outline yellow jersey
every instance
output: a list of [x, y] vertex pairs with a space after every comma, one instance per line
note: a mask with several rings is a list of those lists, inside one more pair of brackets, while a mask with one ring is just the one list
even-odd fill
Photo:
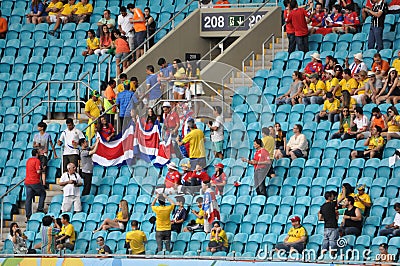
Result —
[[170, 215], [173, 210], [175, 206], [176, 205], [170, 205], [168, 206], [152, 206], [152, 209], [153, 211], [156, 215], [156, 231], [166, 231], [171, 230], [171, 224]]
[[[48, 6], [49, 9], [56, 8], [60, 10], [62, 7], [63, 9], [63, 3], [60, 1], [56, 3], [50, 2], [50, 4]], [[49, 12], [48, 14], [49, 16], [53, 15], [57, 15], [58, 12]]]
[[338, 99], [334, 98], [333, 102], [328, 101], [330, 100], [325, 100], [323, 106], [322, 110], [329, 112], [335, 111], [339, 109], [340, 105], [340, 101]]
[[85, 5], [82, 4], [82, 2], [80, 2], [75, 5], [76, 10], [75, 13], [77, 15], [79, 15], [87, 13], [91, 13], [93, 12], [93, 8], [92, 4], [88, 3]]
[[304, 227], [302, 226], [298, 227], [300, 228], [293, 228], [295, 227], [290, 228], [289, 232], [288, 233], [288, 237], [287, 242], [290, 243], [298, 241], [303, 237], [307, 237], [307, 233]]
[[65, 235], [69, 236], [68, 241], [69, 239], [69, 243], [74, 244], [76, 237], [74, 228], [72, 224], [68, 224], [67, 226], [63, 225], [59, 234], [60, 235]]
[[387, 124], [388, 128], [388, 132], [400, 132], [400, 115], [396, 115], [398, 116], [395, 116], [394, 120], [396, 121], [398, 125], [394, 124], [391, 119]]
[[339, 84], [340, 85], [342, 90], [340, 91], [347, 91], [351, 94], [352, 91], [358, 87], [358, 82], [353, 78], [351, 78], [347, 81], [344, 79], [341, 80]]
[[145, 252], [145, 248], [144, 243], [147, 242], [147, 238], [144, 232], [140, 230], [133, 230], [135, 231], [131, 231], [126, 234], [126, 242], [128, 242], [132, 251], [132, 254], [140, 254]]

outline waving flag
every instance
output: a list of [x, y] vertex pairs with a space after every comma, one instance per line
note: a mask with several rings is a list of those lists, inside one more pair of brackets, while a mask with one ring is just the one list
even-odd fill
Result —
[[157, 156], [153, 164], [154, 166], [158, 168], [162, 168], [164, 166], [168, 163], [169, 163], [171, 153], [172, 145], [172, 138], [170, 134], [167, 140], [168, 141], [163, 141], [160, 143]]
[[215, 193], [212, 189], [208, 188], [204, 194], [203, 203], [203, 207], [202, 207], [205, 213], [207, 213], [208, 221], [210, 224], [215, 220], [220, 220], [220, 216], [219, 207], [217, 202]]
[[138, 119], [136, 124], [136, 128], [134, 138], [134, 153], [136, 157], [144, 160], [149, 162], [156, 158], [158, 154], [159, 147], [160, 141], [159, 122], [157, 120], [153, 126], [150, 130], [145, 130]]

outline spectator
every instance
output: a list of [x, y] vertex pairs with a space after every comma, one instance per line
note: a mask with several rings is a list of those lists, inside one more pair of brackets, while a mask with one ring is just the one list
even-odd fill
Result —
[[[185, 90], [187, 91], [187, 95], [186, 96], [187, 100], [192, 99], [194, 99], [193, 106], [194, 104], [194, 117], [198, 117], [199, 113], [201, 109], [204, 105], [201, 101], [197, 101], [198, 98], [205, 94], [203, 87], [203, 83], [200, 81], [189, 82], [189, 90]], [[187, 58], [186, 63], [186, 77], [190, 80], [200, 80], [200, 71], [201, 73], [200, 66], [200, 62], [193, 61], [189, 61]], [[189, 105], [192, 109], [192, 105], [189, 101]]]
[[215, 120], [214, 122], [210, 121], [207, 125], [210, 129], [211, 133], [211, 141], [213, 142], [214, 154], [217, 158], [223, 159], [224, 155], [223, 153], [224, 131], [224, 121], [222, 115], [222, 108], [219, 106], [215, 106], [213, 112], [214, 118], [215, 116]]
[[276, 103], [277, 105], [286, 104], [290, 104], [294, 105], [299, 102], [299, 98], [303, 88], [302, 75], [302, 73], [297, 70], [293, 72], [292, 77], [293, 81], [290, 86], [289, 90], [284, 94], [280, 96], [276, 99]]
[[93, 167], [94, 167], [92, 159], [92, 155], [96, 153], [98, 146], [99, 142], [99, 138], [97, 138], [95, 143], [94, 146], [90, 147], [88, 142], [87, 142], [85, 138], [83, 138], [79, 140], [79, 145], [81, 146], [80, 157], [80, 163], [81, 165], [80, 174], [84, 181], [84, 186], [82, 192], [82, 196], [89, 195], [91, 190], [93, 171]]
[[289, 140], [286, 147], [286, 155], [287, 155], [293, 160], [297, 158], [303, 158], [307, 156], [308, 144], [308, 142], [304, 134], [301, 133], [303, 128], [300, 124], [296, 124], [293, 128], [293, 132], [294, 134]]
[[204, 231], [208, 234], [211, 230], [211, 226], [216, 219], [220, 219], [219, 207], [218, 204], [214, 190], [210, 187], [210, 182], [202, 182], [202, 187], [201, 191], [203, 194], [203, 204], [202, 208], [204, 212]]
[[220, 223], [216, 220], [213, 225], [213, 228], [211, 229], [210, 240], [208, 244], [207, 251], [214, 253], [220, 251], [228, 252], [229, 251], [229, 247], [228, 238], [225, 231], [220, 227]]
[[179, 196], [175, 198], [178, 205], [178, 209], [174, 211], [171, 221], [171, 230], [178, 233], [178, 235], [181, 231], [182, 227], [182, 225], [186, 219], [187, 215], [187, 211], [184, 207], [185, 202], [185, 198], [183, 196]]
[[133, 16], [130, 20], [131, 23], [133, 23], [134, 32], [134, 49], [138, 49], [136, 51], [136, 60], [141, 57], [144, 53], [144, 46], [142, 46], [147, 36], [147, 32], [146, 21], [145, 17], [141, 9], [137, 7], [136, 8], [134, 4], [128, 4], [127, 8], [128, 8], [133, 15]]
[[381, 243], [379, 246], [379, 254], [376, 255], [376, 257], [375, 262], [381, 262], [373, 265], [374, 266], [381, 266], [379, 265], [386, 266], [390, 266], [394, 264], [383, 264], [382, 262], [388, 263], [389, 262], [394, 262], [394, 261], [396, 257], [394, 254], [389, 254], [388, 250], [389, 246], [387, 243]]
[[102, 18], [97, 22], [98, 29], [97, 30], [97, 34], [95, 34], [99, 37], [101, 37], [101, 32], [104, 32], [104, 27], [102, 26], [106, 26], [108, 30], [108, 32], [112, 32], [114, 30], [115, 24], [116, 23], [114, 18], [111, 17], [111, 13], [110, 10], [106, 10], [108, 9], [104, 10]]
[[190, 162], [192, 166], [200, 165], [203, 169], [204, 168], [206, 167], [205, 148], [204, 143], [205, 139], [203, 131], [197, 128], [196, 129], [196, 124], [192, 121], [187, 123], [190, 130], [190, 132], [181, 140], [183, 141], [179, 141], [179, 137], [177, 137], [176, 142], [177, 140], [179, 147], [183, 144], [190, 143], [190, 147], [189, 154]]
[[353, 0], [340, 0], [339, 2], [340, 6], [344, 9], [347, 7], [353, 7], [354, 5], [354, 4]]
[[147, 242], [147, 238], [145, 233], [143, 231], [139, 230], [139, 225], [138, 221], [134, 220], [132, 220], [131, 225], [132, 231], [126, 233], [126, 243], [129, 243], [129, 247], [130, 251], [129, 254], [136, 255], [144, 255], [145, 253], [145, 243]]
[[214, 8], [230, 8], [230, 2], [227, 0], [219, 0], [215, 3]]
[[44, 212], [44, 201], [46, 197], [45, 184], [46, 186], [45, 180], [41, 179], [41, 163], [39, 159], [39, 153], [37, 149], [32, 149], [32, 157], [27, 160], [26, 165], [26, 171], [25, 186], [26, 192], [25, 209], [27, 221], [29, 220], [32, 214], [32, 201], [35, 195], [39, 195], [39, 202], [37, 212]]
[[129, 112], [138, 101], [134, 93], [135, 92], [130, 91], [130, 86], [128, 85], [129, 86], [124, 86], [125, 90], [119, 93], [118, 92], [116, 103], [119, 109], [119, 117], [120, 127], [121, 131], [124, 127], [124, 121], [127, 119], [131, 119]]
[[200, 8], [213, 8], [213, 5], [212, 0], [199, 0]]
[[115, 135], [115, 130], [112, 124], [107, 122], [107, 120], [104, 115], [99, 118], [99, 122], [97, 125], [97, 131], [105, 141], [110, 142], [108, 141], [112, 141]]
[[133, 25], [129, 19], [133, 18], [133, 14], [131, 13], [127, 13], [127, 9], [125, 6], [121, 6], [120, 9], [120, 14], [118, 17], [118, 29], [120, 33], [119, 35], [124, 36], [126, 37], [126, 41], [127, 41], [129, 45], [130, 51], [134, 49], [134, 30]]
[[75, 9], [72, 12], [73, 14], [71, 18], [71, 22], [74, 22], [79, 24], [85, 22], [89, 22], [90, 16], [91, 16], [93, 11], [93, 7], [92, 4], [88, 3], [88, 0], [81, 0], [81, 2], [80, 2], [75, 5]]
[[275, 251], [281, 250], [285, 250], [286, 252], [290, 252], [291, 250], [295, 250], [299, 253], [302, 253], [306, 245], [307, 239], [307, 232], [304, 227], [300, 224], [300, 218], [299, 216], [295, 216], [290, 219], [292, 224], [292, 228], [290, 228], [290, 229], [286, 238], [285, 238], [283, 243], [278, 243], [275, 247]]
[[375, 101], [376, 104], [380, 104], [380, 103], [385, 101], [387, 104], [393, 103], [393, 105], [396, 105], [400, 99], [400, 85], [398, 81], [398, 73], [395, 68], [391, 68], [389, 71], [388, 76], [382, 89], [376, 96]]
[[357, 103], [355, 99], [351, 97], [349, 91], [345, 90], [341, 93], [342, 95], [340, 97], [341, 104], [341, 108], [348, 107], [350, 111], [351, 112], [355, 111], [356, 106], [356, 102]]
[[[333, 56], [329, 55], [325, 57], [325, 63], [324, 68], [323, 66], [324, 71], [329, 70], [334, 70], [334, 68], [337, 63], [337, 58], [336, 60]], [[333, 76], [335, 76], [334, 73]]]
[[[173, 76], [175, 80], [179, 80], [186, 79], [186, 71], [182, 62], [180, 59], [175, 59], [173, 62]], [[175, 100], [179, 99], [183, 99], [185, 94], [185, 83], [180, 81], [174, 81], [173, 91], [174, 97]]]
[[[43, 254], [54, 254], [56, 253], [55, 246], [55, 240], [57, 235], [60, 231], [58, 227], [57, 229], [57, 224], [55, 218], [48, 215], [47, 215], [42, 218], [41, 235], [41, 237], [42, 241], [40, 245], [42, 255]], [[52, 226], [52, 223], [54, 223], [54, 226]]]
[[189, 225], [182, 230], [185, 232], [192, 232], [196, 230], [198, 231], [203, 230], [204, 226], [204, 210], [202, 209], [203, 199], [204, 198], [198, 197], [196, 200], [197, 206], [199, 210], [197, 212], [196, 210], [192, 208], [191, 211], [196, 217], [196, 220], [192, 220], [187, 224]]
[[394, 219], [393, 223], [386, 225], [385, 228], [380, 230], [379, 233], [380, 236], [400, 236], [400, 202], [399, 204], [398, 202], [394, 204], [394, 209], [396, 213]]
[[343, 78], [339, 83], [339, 84], [341, 88], [341, 92], [343, 93], [343, 91], [347, 91], [351, 94], [350, 95], [354, 94], [354, 91], [358, 88], [358, 84], [356, 80], [351, 76], [351, 70], [347, 68], [343, 70]]
[[132, 77], [130, 78], [130, 82], [131, 89], [133, 92], [137, 92], [136, 91], [139, 86], [139, 83], [137, 77]]
[[367, 104], [374, 100], [371, 100], [376, 98], [376, 96], [382, 88], [382, 83], [381, 79], [377, 79], [374, 72], [370, 71], [368, 71], [367, 75], [368, 79], [367, 83], [365, 85], [365, 93], [361, 99], [362, 103], [362, 105], [366, 105]]
[[371, 15], [369, 13], [368, 11], [367, 13], [367, 9], [371, 10], [373, 6], [372, 0], [367, 0], [364, 7], [361, 10], [361, 17], [364, 22], [365, 22], [366, 18]]
[[351, 97], [356, 101], [357, 105], [362, 105], [362, 98], [364, 97], [365, 91], [365, 85], [368, 81], [367, 76], [367, 72], [363, 70], [359, 71], [361, 72], [355, 74], [354, 77], [358, 83], [358, 88], [353, 91], [353, 95]]
[[[378, 107], [374, 107], [371, 111], [372, 115], [370, 124], [370, 128], [372, 128], [376, 126], [378, 126], [382, 129], [388, 128], [387, 127], [386, 122], [387, 118], [386, 115], [382, 114], [379, 108]], [[365, 131], [357, 136], [357, 139], [362, 139], [367, 138], [371, 136], [371, 132], [369, 131]]]
[[372, 16], [371, 25], [369, 34], [368, 39], [368, 49], [372, 49], [376, 48], [378, 52], [383, 49], [383, 33], [385, 17], [388, 10], [387, 4], [382, 0], [370, 0], [373, 4], [372, 9], [366, 8], [363, 9], [365, 12]]
[[[382, 59], [381, 55], [378, 53], [376, 53], [373, 58], [374, 62], [372, 65], [371, 70], [376, 73], [376, 78], [382, 79], [387, 76], [389, 69], [390, 71], [390, 66], [388, 62], [387, 61]], [[376, 1], [378, 0], [373, 0]], [[372, 30], [372, 25], [371, 28]], [[384, 4], [384, 1], [383, 2]]]
[[100, 236], [98, 236], [96, 240], [98, 246], [97, 251], [98, 254], [103, 254], [105, 255], [112, 254], [112, 252], [109, 246], [105, 244], [104, 237]]
[[146, 36], [147, 44], [146, 42], [147, 48], [148, 49], [150, 49], [154, 44], [154, 37], [155, 36], [151, 37], [156, 31], [156, 23], [155, 19], [150, 15], [151, 11], [149, 7], [145, 7], [144, 10], [144, 15], [146, 23], [147, 33], [147, 38]]
[[338, 232], [338, 214], [336, 210], [336, 206], [335, 195], [330, 190], [325, 193], [325, 198], [326, 202], [322, 205], [318, 214], [319, 221], [324, 221], [324, 237], [322, 247], [322, 251], [331, 250], [331, 254], [333, 249], [337, 250], [337, 241], [339, 237]]
[[[48, 15], [46, 17], [42, 17], [38, 20], [41, 22], [45, 22], [43, 20], [45, 19], [48, 24], [55, 23], [57, 19], [58, 12], [63, 8], [63, 4], [62, 1], [56, 0], [51, 0], [51, 2], [50, 2], [45, 10], [45, 11]], [[52, 34], [52, 32], [49, 33]]]
[[362, 53], [357, 53], [355, 54], [354, 55], [354, 61], [353, 63], [349, 65], [349, 60], [347, 57], [345, 60], [345, 67], [349, 69], [350, 69], [352, 78], [355, 75], [353, 74], [359, 73], [361, 70], [368, 71], [366, 64], [363, 62], [363, 58]]
[[262, 129], [262, 139], [263, 147], [267, 150], [270, 155], [274, 154], [275, 144], [275, 138], [270, 135], [270, 131], [269, 128], [265, 127], [263, 128]]
[[399, 76], [400, 74], [400, 49], [397, 54], [397, 58], [392, 61], [392, 67], [395, 68], [398, 73]]
[[370, 197], [365, 191], [365, 189], [366, 185], [364, 184], [360, 185], [359, 185], [357, 189], [358, 192], [359, 193], [354, 196], [354, 200], [355, 200], [354, 206], [360, 209], [362, 214], [365, 215], [369, 212], [369, 209], [371, 206], [372, 205]]
[[[26, 15], [27, 19], [27, 23], [37, 24], [40, 23], [39, 20], [44, 13], [45, 9], [45, 7], [42, 1], [40, 0], [32, 0], [30, 9], [30, 13], [29, 13]], [[0, 12], [0, 16], [1, 18], [1, 13]], [[0, 30], [0, 35], [1, 33], [1, 29]]]
[[335, 27], [333, 28], [333, 32], [340, 34], [341, 33], [357, 33], [360, 23], [359, 18], [357, 12], [354, 11], [354, 3], [352, 6], [351, 4], [344, 7], [345, 14], [344, 15], [343, 22], [343, 26], [341, 27]]
[[95, 33], [93, 29], [89, 29], [91, 30], [88, 30], [87, 35], [88, 37], [86, 41], [87, 47], [87, 49], [81, 53], [83, 54], [81, 55], [85, 56], [94, 54], [99, 55], [101, 52], [100, 47], [100, 43], [99, 39], [95, 36]]
[[205, 170], [200, 165], [196, 165], [194, 170], [193, 171], [192, 175], [192, 179], [196, 179], [198, 183], [203, 182], [210, 182], [211, 178], [210, 177]]
[[348, 107], [344, 107], [342, 110], [340, 118], [340, 123], [339, 130], [335, 133], [333, 134], [331, 138], [334, 139], [342, 138], [349, 130], [352, 123], [352, 118], [350, 114], [349, 109]]
[[268, 151], [264, 149], [261, 139], [255, 139], [253, 145], [256, 151], [253, 160], [249, 160], [243, 156], [242, 161], [254, 166], [254, 185], [256, 189], [257, 194], [267, 196], [266, 194], [265, 179], [268, 173], [271, 171], [272, 163], [270, 159]]
[[[156, 234], [157, 248], [157, 252], [163, 251], [163, 241], [165, 244], [166, 251], [170, 252], [171, 232], [171, 226], [170, 217], [171, 213], [174, 209], [175, 206], [173, 201], [165, 194], [161, 195], [161, 194], [156, 193], [156, 196], [153, 201], [151, 205], [152, 206], [152, 210], [156, 215]], [[165, 206], [165, 200], [169, 200], [170, 206]], [[157, 199], [160, 206], [155, 206]]]
[[341, 90], [337, 89], [341, 86], [339, 84], [339, 80], [335, 75], [335, 74], [334, 70], [330, 69], [326, 70], [325, 71], [325, 89], [327, 92], [331, 92], [335, 97], [340, 97], [341, 93]]
[[171, 162], [167, 164], [168, 171], [165, 177], [165, 183], [163, 187], [155, 189], [157, 193], [160, 194], [164, 193], [168, 195], [175, 194], [180, 194], [182, 189], [181, 180], [181, 176], [175, 163]]
[[191, 167], [190, 162], [185, 163], [181, 164], [181, 167], [183, 171], [183, 174], [181, 175], [182, 191], [183, 193], [188, 194], [186, 193], [194, 194], [195, 191], [191, 189], [193, 188], [190, 187], [199, 186], [199, 182], [198, 182], [197, 178], [192, 178], [193, 172], [191, 169]]
[[296, 50], [295, 30], [292, 23], [290, 22], [289, 24], [288, 19], [289, 15], [292, 10], [290, 6], [291, 1], [289, 0], [285, 0], [284, 3], [285, 8], [284, 13], [284, 18], [286, 25], [286, 31], [288, 39], [289, 44], [288, 45], [288, 53], [290, 54]]
[[310, 77], [310, 84], [309, 84], [304, 80], [303, 82], [305, 86], [303, 90], [304, 95], [303, 99], [303, 103], [306, 105], [313, 104], [322, 104], [323, 102], [323, 96], [325, 92], [325, 84], [321, 79], [320, 81], [319, 76], [317, 73], [313, 73]]
[[146, 68], [146, 75], [147, 73], [146, 82], [146, 87], [148, 106], [150, 107], [154, 107], [159, 99], [161, 98], [162, 94], [160, 84], [157, 79], [157, 76], [154, 72], [154, 66], [149, 64]]
[[224, 165], [221, 163], [217, 163], [219, 164], [214, 165], [215, 171], [211, 178], [211, 186], [215, 187], [216, 194], [221, 195], [223, 195], [224, 187], [226, 184], [227, 177], [223, 170], [224, 169]]
[[103, 109], [102, 102], [100, 98], [100, 94], [95, 90], [94, 89], [91, 93], [91, 98], [86, 102], [85, 107], [85, 113], [88, 118], [89, 118], [88, 122], [89, 126], [86, 131], [86, 136], [88, 137], [88, 141], [91, 142], [92, 138], [95, 136], [95, 132], [98, 121], [97, 120], [101, 113]]
[[117, 110], [116, 106], [112, 107], [115, 103], [116, 99], [116, 94], [114, 90], [116, 87], [116, 81], [112, 79], [108, 82], [108, 85], [104, 93], [104, 97], [103, 101], [105, 112], [106, 120], [114, 126], [115, 122], [115, 115], [117, 111]]
[[120, 84], [118, 84], [117, 89], [118, 94], [126, 89], [131, 90], [129, 91], [134, 91], [134, 84], [130, 81], [125, 73], [121, 73], [119, 76]]
[[129, 213], [128, 204], [126, 200], [121, 200], [119, 203], [119, 210], [115, 219], [106, 218], [103, 222], [98, 229], [94, 230], [93, 233], [94, 233], [98, 232], [102, 230], [106, 231], [112, 228], [116, 228], [122, 231], [125, 231], [127, 224], [129, 220]]
[[279, 123], [275, 123], [275, 147], [274, 158], [278, 160], [286, 156], [286, 132], [282, 131], [281, 124]]
[[[159, 67], [160, 65], [159, 81], [163, 81], [172, 79], [174, 70], [173, 65], [166, 62], [165, 58], [159, 58], [158, 63]], [[161, 83], [161, 87], [164, 88], [166, 87], [165, 84]]]
[[103, 55], [109, 53], [112, 45], [112, 40], [111, 33], [107, 25], [103, 25], [101, 29], [100, 35], [99, 48], [93, 52], [97, 55]]
[[72, 208], [72, 203], [74, 206], [74, 212], [80, 212], [82, 209], [80, 197], [80, 191], [79, 187], [82, 186], [82, 180], [80, 175], [76, 171], [76, 167], [74, 163], [70, 163], [66, 166], [68, 171], [63, 174], [60, 179], [59, 185], [63, 187], [63, 193], [62, 212], [70, 212]]
[[116, 30], [113, 32], [115, 40], [112, 46], [115, 50], [115, 54], [117, 70], [117, 75], [120, 75], [121, 71], [121, 67], [120, 64], [122, 60], [122, 70], [125, 70], [128, 66], [128, 58], [130, 51], [129, 45], [125, 37], [122, 37], [120, 31]]
[[57, 143], [60, 146], [62, 146], [64, 141], [65, 142], [62, 161], [63, 161], [63, 170], [62, 168], [63, 173], [67, 171], [67, 165], [70, 163], [74, 163], [74, 165], [78, 165], [79, 155], [79, 151], [77, 147], [78, 145], [79, 139], [84, 138], [85, 138], [83, 134], [79, 129], [75, 128], [74, 122], [71, 118], [67, 118], [66, 121], [67, 129], [64, 130], [61, 134], [60, 138]]
[[72, 16], [76, 6], [75, 4], [75, 0], [69, 0], [68, 3], [64, 4], [59, 13], [56, 17], [56, 19], [54, 27], [49, 33], [50, 35], [54, 35], [54, 34], [62, 23], [64, 24], [69, 22], [70, 20], [72, 23]]
[[353, 235], [357, 236], [361, 235], [362, 223], [362, 215], [360, 209], [354, 206], [354, 202], [355, 202], [354, 198], [351, 196], [347, 196], [345, 200], [345, 207], [346, 207], [340, 229], [339, 230], [340, 235]]
[[161, 123], [163, 123], [163, 130], [164, 134], [163, 135], [165, 140], [167, 140], [170, 135], [172, 139], [173, 139], [177, 137], [178, 131], [180, 124], [179, 116], [178, 115], [175, 111], [171, 111], [171, 106], [170, 102], [164, 102], [162, 106], [163, 112], [161, 118]]
[[359, 134], [364, 132], [367, 130], [368, 126], [368, 118], [363, 114], [363, 110], [362, 107], [356, 107], [355, 110], [355, 114], [350, 128], [356, 127], [356, 131], [350, 130], [346, 133], [345, 134], [343, 137], [344, 141], [346, 139], [356, 138]]
[[323, 25], [324, 27], [317, 30], [316, 33], [322, 34], [325, 35], [329, 33], [332, 33], [333, 29], [338, 27], [342, 27], [344, 18], [341, 12], [342, 11], [342, 7], [340, 5], [336, 4], [337, 5], [334, 5], [332, 9], [332, 13], [325, 18], [324, 21]]
[[320, 57], [321, 56], [317, 53], [313, 53], [311, 56], [311, 62], [309, 62], [306, 66], [304, 70], [304, 73], [309, 74], [314, 74], [314, 73], [318, 74], [318, 75], [322, 73], [323, 69], [323, 66]]
[[153, 109], [152, 108], [148, 108], [147, 117], [145, 123], [145, 130], [151, 130], [156, 123], [157, 119], [157, 115], [155, 114]]
[[400, 137], [400, 116], [396, 107], [394, 106], [390, 106], [387, 110], [387, 132], [382, 133], [382, 136], [387, 139], [387, 141], [391, 140], [392, 139], [399, 139]]
[[8, 241], [9, 239], [12, 243], [13, 247], [13, 252], [14, 254], [18, 254], [37, 253], [35, 252], [28, 252], [28, 247], [27, 249], [26, 241], [27, 237], [22, 233], [17, 223], [13, 222], [10, 225], [10, 231], [8, 237]]
[[61, 217], [62, 215], [61, 221], [63, 225], [61, 230], [56, 241], [57, 246], [56, 248], [60, 250], [65, 248], [67, 249], [74, 250], [74, 246], [76, 238], [74, 227], [70, 222], [70, 216], [67, 214], [62, 214]]
[[310, 34], [314, 34], [316, 30], [322, 26], [323, 20], [325, 16], [325, 13], [323, 9], [322, 3], [317, 2], [315, 5], [315, 8], [310, 15], [309, 21], [311, 22], [309, 26], [308, 25], [309, 32]]
[[338, 99], [334, 98], [333, 94], [331, 92], [327, 92], [326, 95], [326, 99], [324, 102], [323, 107], [319, 114], [316, 114], [315, 119], [318, 124], [322, 118], [324, 120], [326, 119], [332, 123], [339, 121], [340, 119], [339, 115], [340, 113], [339, 106], [340, 108], [340, 102]]
[[309, 16], [304, 8], [298, 8], [298, 5], [296, 0], [292, 0], [290, 4], [291, 10], [292, 10], [289, 15], [287, 21], [287, 22], [292, 24], [294, 28], [295, 32], [295, 40], [297, 47], [297, 49], [304, 52], [304, 53], [308, 52], [309, 47], [308, 46], [308, 30], [306, 18]]
[[339, 214], [342, 216], [345, 210], [344, 208], [345, 202], [345, 200], [347, 196], [351, 196], [353, 197], [355, 196], [354, 191], [354, 187], [353, 187], [348, 183], [343, 183], [342, 186], [342, 192], [338, 194], [337, 202], [340, 209], [339, 210]]

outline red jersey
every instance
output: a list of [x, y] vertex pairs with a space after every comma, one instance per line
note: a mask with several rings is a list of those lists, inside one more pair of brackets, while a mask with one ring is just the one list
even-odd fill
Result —
[[168, 131], [169, 130], [173, 130], [180, 122], [178, 114], [176, 112], [172, 112], [166, 115], [164, 114], [163, 116], [164, 120], [164, 124]]
[[165, 186], [166, 188], [170, 188], [174, 187], [175, 184], [180, 184], [181, 175], [180, 174], [178, 171], [168, 171], [165, 180]]
[[26, 163], [26, 175], [25, 184], [28, 185], [39, 184], [40, 182], [40, 178], [41, 174], [36, 172], [41, 169], [41, 165], [40, 160], [36, 157], [32, 157], [28, 159]]
[[184, 174], [182, 176], [182, 181], [186, 183], [187, 182], [189, 182], [189, 180], [192, 176], [193, 172], [184, 172]]
[[289, 13], [287, 9], [285, 9], [284, 12], [284, 17], [286, 24], [286, 30], [287, 34], [294, 34], [295, 32], [294, 28], [292, 24], [293, 23], [288, 23], [287, 19], [288, 20]]
[[[257, 161], [258, 162], [264, 162], [270, 160], [269, 154], [268, 151], [263, 148], [262, 148], [258, 150], [257, 150], [254, 156], [253, 160]], [[254, 167], [255, 170], [265, 168], [266, 166], [267, 165], [263, 165], [255, 164]]]
[[323, 12], [319, 12], [321, 13], [316, 13], [311, 16], [311, 26], [317, 26], [317, 25], [322, 23], [325, 16], [325, 13]]
[[196, 171], [193, 171], [192, 174], [192, 178], [196, 178], [203, 182], [207, 182], [210, 181], [210, 176], [206, 173], [208, 172], [202, 171], [198, 174]]
[[345, 14], [344, 16], [344, 20], [343, 24], [350, 24], [359, 25], [360, 23], [358, 15], [356, 12], [352, 12], [352, 13]]
[[323, 68], [322, 63], [318, 62], [314, 62], [310, 61], [306, 66], [304, 71], [306, 74], [321, 73]]
[[[372, 0], [367, 0], [366, 3], [366, 5], [365, 6], [371, 9], [372, 9], [373, 5], [371, 1]], [[391, 3], [394, 2], [393, 0]]]
[[101, 136], [105, 139], [107, 139], [110, 135], [111, 137], [111, 134], [115, 133], [115, 130], [111, 123], [109, 123], [108, 126], [103, 126], [101, 131], [99, 132]]
[[295, 32], [295, 36], [301, 37], [303, 36], [307, 36], [308, 34], [308, 27], [306, 19], [308, 16], [307, 12], [303, 8], [299, 8], [292, 10], [289, 15], [287, 22], [292, 24], [294, 28]]

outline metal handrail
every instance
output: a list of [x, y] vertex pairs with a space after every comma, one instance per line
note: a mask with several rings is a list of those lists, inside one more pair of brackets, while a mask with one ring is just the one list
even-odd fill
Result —
[[253, 75], [254, 77], [255, 65], [254, 67], [255, 54], [253, 50], [252, 52], [242, 60], [242, 71], [243, 87], [244, 85], [244, 77], [245, 67], [245, 63], [251, 56], [252, 58], [253, 63], [252, 65]]
[[111, 56], [110, 54], [106, 54], [108, 55], [106, 56], [99, 62], [98, 63], [98, 90], [100, 93], [101, 87], [101, 65], [104, 61], [108, 59], [108, 78], [110, 78], [111, 61]]
[[[211, 55], [211, 53], [227, 40], [228, 38], [232, 36], [232, 34], [236, 32], [238, 29], [242, 27], [242, 25], [238, 25], [224, 38], [217, 44], [206, 53], [199, 61], [205, 60], [207, 57]], [[247, 17], [243, 22], [244, 23], [248, 21], [252, 15], [253, 15], [263, 8], [270, 0], [267, 0]]]
[[274, 59], [275, 53], [275, 34], [271, 34], [262, 44], [262, 66], [263, 70], [265, 67], [265, 44], [271, 40], [272, 37], [272, 54]]
[[0, 229], [0, 233], [1, 237], [0, 240], [3, 241], [3, 230], [4, 212], [4, 197], [6, 196], [16, 188], [20, 186], [21, 183], [25, 181], [25, 179], [22, 179], [16, 184], [8, 190], [2, 195], [0, 196], [1, 202], [1, 213], [0, 222], [1, 224]]
[[284, 35], [286, 23], [282, 25], [281, 30], [282, 44], [282, 51], [284, 51]]
[[[97, 122], [99, 118], [105, 114], [107, 113], [105, 112], [107, 112], [116, 106], [118, 105], [116, 103], [104, 111], [95, 119], [85, 127], [82, 131], [82, 132], [85, 131], [86, 131], [86, 129], [90, 127], [93, 123]], [[119, 125], [119, 119], [117, 119], [117, 129]]]
[[[198, 0], [192, 0], [188, 3], [169, 20], [165, 23], [164, 23], [162, 27], [161, 27], [150, 36], [147, 38], [149, 39], [153, 38], [163, 29], [171, 22], [180, 14], [194, 2]], [[144, 48], [146, 53], [146, 42], [144, 42], [136, 48], [131, 52], [129, 53], [130, 54], [120, 61], [119, 66], [117, 63], [116, 67], [118, 68], [123, 62], [127, 61], [129, 57], [136, 53], [137, 50]], [[117, 71], [116, 73], [118, 73]]]

